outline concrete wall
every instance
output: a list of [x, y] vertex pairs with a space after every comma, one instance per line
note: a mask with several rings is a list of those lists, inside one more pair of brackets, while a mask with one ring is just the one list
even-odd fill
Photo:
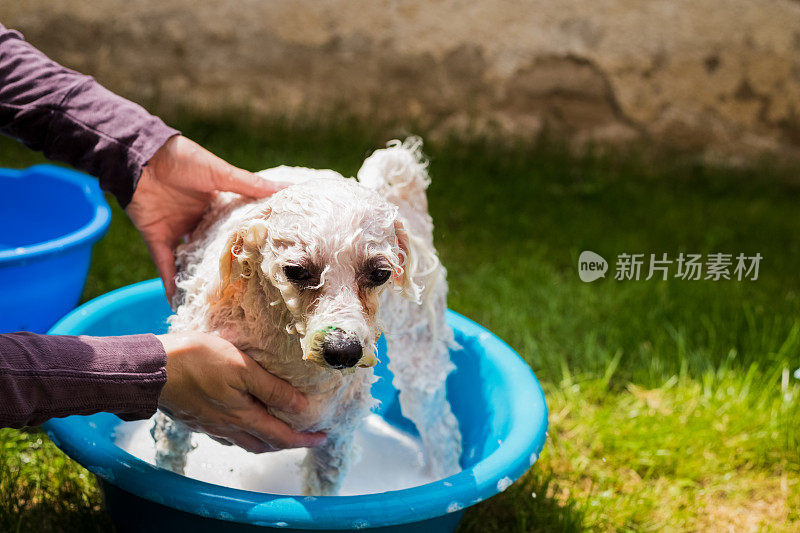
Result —
[[614, 142], [645, 138], [725, 156], [758, 154], [764, 150], [789, 155], [800, 155], [800, 2], [793, 0], [408, 0], [404, 1], [372, 0], [0, 0], [0, 21], [23, 32], [29, 40], [58, 61], [95, 76], [112, 89], [165, 113], [180, 107], [216, 112], [248, 108], [259, 114], [328, 113], [341, 111], [402, 124], [414, 119], [439, 131], [490, 127], [525, 135], [535, 135], [546, 122], [577, 141], [596, 139]]

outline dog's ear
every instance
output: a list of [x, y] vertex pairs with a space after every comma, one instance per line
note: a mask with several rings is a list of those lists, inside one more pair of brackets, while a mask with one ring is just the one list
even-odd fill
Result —
[[242, 237], [235, 231], [227, 241], [222, 251], [219, 263], [219, 278], [217, 296], [220, 299], [227, 288], [239, 278], [233, 279], [234, 263], [238, 263], [236, 257], [237, 251], [241, 251], [243, 243]]
[[222, 298], [226, 290], [241, 279], [250, 279], [254, 273], [256, 257], [259, 253], [259, 247], [266, 239], [266, 226], [264, 222], [271, 211], [267, 209], [256, 219], [241, 227], [230, 236], [223, 247], [219, 262], [219, 279], [217, 297]]
[[415, 247], [411, 239], [402, 222], [396, 219], [394, 223], [394, 230], [397, 241], [399, 264], [394, 270], [393, 284], [400, 289], [401, 294], [405, 297], [420, 304], [423, 288], [418, 282], [417, 277], [419, 264]]

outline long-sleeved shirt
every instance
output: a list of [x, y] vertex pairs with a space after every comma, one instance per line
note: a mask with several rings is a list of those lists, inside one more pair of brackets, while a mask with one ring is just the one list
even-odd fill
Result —
[[[0, 132], [15, 137], [33, 149], [42, 151], [47, 158], [64, 162], [99, 178], [101, 187], [115, 195], [122, 208], [130, 202], [143, 167], [168, 138], [179, 133], [137, 105], [106, 90], [91, 77], [77, 73], [54, 62], [24, 40], [21, 34], [0, 25]], [[166, 357], [162, 345], [154, 335], [137, 335], [121, 337], [52, 336], [16, 333], [0, 335], [0, 426], [18, 427], [40, 423], [52, 417], [108, 411], [128, 419], [145, 418], [153, 414], [162, 388], [166, 381]]]

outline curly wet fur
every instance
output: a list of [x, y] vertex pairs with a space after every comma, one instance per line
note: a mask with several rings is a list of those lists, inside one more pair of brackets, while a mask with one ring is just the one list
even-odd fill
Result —
[[[242, 349], [268, 371], [292, 383], [308, 397], [310, 407], [299, 416], [270, 408], [270, 412], [300, 431], [327, 431], [327, 444], [309, 450], [303, 465], [305, 493], [312, 495], [335, 494], [354, 457], [352, 435], [375, 403], [370, 393], [376, 359], [375, 343], [382, 330], [386, 334], [389, 362], [404, 414], [417, 425], [424, 445], [427, 466], [434, 475], [445, 476], [457, 472], [461, 446], [457, 422], [446, 400], [444, 382], [453, 368], [448, 352], [453, 336], [444, 319], [447, 290], [445, 272], [434, 249], [425, 193], [429, 180], [418, 138], [393, 142], [367, 159], [358, 174], [360, 183], [329, 170], [279, 167], [258, 173], [269, 179], [296, 183], [265, 200], [246, 199], [229, 193], [221, 194], [201, 224], [177, 254], [179, 305], [170, 320], [170, 331], [203, 331], [216, 333]], [[158, 465], [182, 472], [190, 445], [190, 431], [160, 413], [153, 429]], [[354, 368], [333, 369], [322, 356], [322, 343], [332, 330], [360, 342], [362, 355]], [[313, 277], [301, 287], [286, 278], [284, 266], [304, 266]], [[389, 282], [377, 287], [367, 281], [365, 271], [377, 265], [391, 271]]]

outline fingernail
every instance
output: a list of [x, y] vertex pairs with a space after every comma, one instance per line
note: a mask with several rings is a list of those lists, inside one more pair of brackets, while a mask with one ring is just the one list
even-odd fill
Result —
[[262, 178], [264, 186], [271, 189], [275, 189], [279, 190], [287, 187], [293, 185], [293, 182], [276, 181], [266, 178]]
[[310, 445], [313, 446], [318, 446], [324, 444], [327, 440], [327, 435], [323, 434], [311, 434], [313, 435], [308, 435], [311, 437], [310, 442], [311, 440]]

